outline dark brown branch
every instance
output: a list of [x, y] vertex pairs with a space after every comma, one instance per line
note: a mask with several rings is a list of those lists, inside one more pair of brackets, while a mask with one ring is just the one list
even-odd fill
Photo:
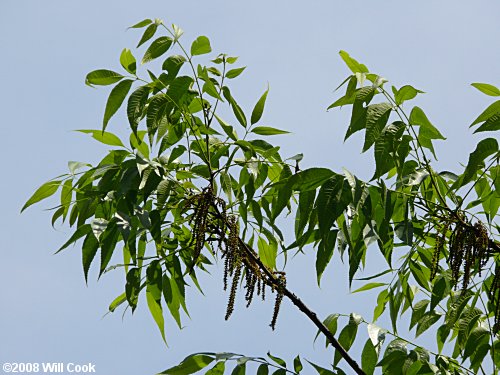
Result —
[[[289, 298], [292, 303], [311, 320], [314, 324], [325, 336], [330, 342], [336, 350], [340, 353], [342, 357], [358, 375], [366, 375], [359, 365], [348, 353], [341, 345], [330, 331], [321, 321], [314, 312], [307, 307], [304, 302], [286, 287], [281, 286], [284, 295]], [[262, 262], [253, 250], [240, 238], [239, 241], [241, 246], [246, 250], [247, 254], [259, 267], [267, 277], [269, 282], [271, 282], [276, 288], [280, 287], [279, 280]]]

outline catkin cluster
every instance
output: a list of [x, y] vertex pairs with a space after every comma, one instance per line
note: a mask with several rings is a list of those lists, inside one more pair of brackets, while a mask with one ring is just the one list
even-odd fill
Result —
[[186, 205], [194, 211], [191, 217], [192, 230], [191, 243], [193, 250], [193, 266], [195, 265], [207, 241], [217, 241], [221, 256], [224, 260], [224, 273], [223, 280], [224, 290], [230, 289], [225, 318], [227, 320], [233, 314], [236, 296], [240, 281], [244, 276], [245, 299], [247, 308], [252, 303], [255, 292], [265, 301], [266, 287], [270, 287], [273, 293], [277, 292], [271, 326], [274, 331], [286, 285], [285, 272], [272, 271], [258, 261], [258, 254], [252, 249], [244, 244], [239, 236], [239, 224], [237, 218], [232, 215], [227, 215], [225, 201], [215, 196], [211, 187], [209, 186], [189, 199]]
[[[192, 227], [191, 244], [193, 247], [193, 265], [195, 265], [207, 240], [207, 235], [219, 234], [217, 240], [220, 248], [225, 238], [225, 229], [226, 207], [224, 200], [214, 196], [211, 186], [203, 189], [201, 193], [193, 196], [188, 202], [188, 206], [194, 209], [191, 221]], [[220, 216], [216, 221], [211, 215], [211, 209], [213, 214], [215, 208]]]
[[271, 326], [274, 331], [286, 283], [285, 272], [275, 272], [267, 269], [272, 276], [272, 279], [262, 271], [256, 261], [258, 255], [250, 248], [244, 245], [239, 237], [239, 227], [237, 219], [233, 216], [227, 218], [227, 225], [229, 233], [227, 239], [225, 239], [226, 248], [221, 252], [224, 259], [224, 274], [223, 278], [224, 290], [227, 290], [230, 284], [230, 289], [225, 318], [227, 321], [233, 313], [236, 295], [240, 280], [244, 273], [244, 282], [246, 307], [249, 307], [253, 300], [255, 293], [265, 301], [265, 288], [270, 285], [272, 291], [277, 291], [273, 316]]
[[481, 270], [486, 264], [489, 258], [488, 249], [488, 234], [485, 227], [481, 222], [477, 222], [473, 227], [464, 221], [455, 223], [455, 227], [449, 239], [449, 255], [448, 260], [452, 273], [452, 277], [455, 282], [459, 280], [460, 274], [460, 270], [462, 270], [462, 291], [466, 290], [469, 284], [471, 275], [471, 270], [475, 268], [481, 276]]
[[[482, 222], [478, 221], [473, 225], [467, 221], [464, 215], [460, 215], [457, 220], [453, 219], [445, 220], [443, 224], [439, 225], [436, 235], [436, 241], [432, 260], [431, 281], [436, 275], [440, 256], [445, 246], [448, 233], [451, 230], [448, 242], [449, 252], [447, 260], [451, 270], [452, 278], [456, 284], [462, 276], [462, 284], [461, 288], [463, 293], [467, 290], [474, 272], [481, 276], [481, 272], [488, 262], [491, 254], [490, 243], [487, 229]], [[494, 309], [495, 320], [493, 330], [496, 333], [500, 331], [500, 264], [497, 262], [493, 279], [489, 292], [489, 299]]]

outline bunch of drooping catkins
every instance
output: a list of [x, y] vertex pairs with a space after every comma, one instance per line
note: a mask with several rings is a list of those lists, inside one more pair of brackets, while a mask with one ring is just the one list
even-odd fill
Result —
[[239, 236], [239, 222], [235, 215], [227, 215], [225, 200], [215, 196], [210, 185], [188, 200], [187, 205], [193, 209], [191, 221], [192, 225], [193, 267], [207, 241], [216, 241], [224, 259], [224, 274], [223, 278], [224, 290], [230, 289], [225, 318], [227, 320], [233, 313], [236, 296], [241, 276], [244, 271], [245, 285], [245, 300], [248, 308], [252, 302], [255, 291], [265, 300], [265, 290], [267, 286], [277, 292], [271, 326], [274, 331], [286, 285], [285, 272], [274, 271], [269, 269], [259, 261], [258, 254], [252, 249], [244, 244]]
[[271, 287], [273, 291], [277, 290], [277, 294], [271, 326], [274, 330], [278, 315], [286, 284], [285, 272], [274, 271], [267, 269], [268, 272], [263, 272], [257, 263], [258, 255], [254, 250], [244, 244], [239, 237], [239, 228], [238, 221], [235, 216], [228, 216], [227, 221], [228, 237], [224, 241], [226, 246], [222, 253], [222, 257], [225, 258], [224, 265], [224, 275], [223, 280], [224, 286], [224, 290], [227, 290], [230, 283], [230, 289], [225, 319], [229, 319], [234, 310], [234, 304], [239, 283], [243, 272], [245, 281], [244, 287], [246, 290], [245, 296], [246, 306], [249, 307], [252, 302], [256, 290], [258, 295], [262, 295], [262, 300], [265, 300], [265, 290], [267, 286]]
[[198, 195], [194, 197], [195, 204], [193, 218], [194, 221], [192, 233], [192, 240], [194, 244], [193, 264], [195, 264], [200, 254], [202, 249], [205, 244], [205, 236], [207, 232], [208, 214], [213, 201], [213, 192], [211, 187], [207, 187]]
[[471, 272], [472, 268], [477, 269], [480, 275], [482, 269], [486, 264], [489, 258], [488, 250], [489, 242], [487, 230], [481, 222], [477, 222], [474, 226], [470, 225], [463, 218], [461, 222], [455, 222], [455, 227], [449, 241], [449, 255], [448, 260], [452, 273], [453, 280], [458, 282], [461, 268], [463, 273], [462, 278], [462, 290], [466, 290], [470, 282]]

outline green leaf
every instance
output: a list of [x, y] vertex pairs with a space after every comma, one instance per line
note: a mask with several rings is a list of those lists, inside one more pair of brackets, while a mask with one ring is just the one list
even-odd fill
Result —
[[318, 247], [316, 258], [316, 270], [318, 286], [320, 286], [321, 277], [332, 257], [334, 252], [336, 239], [338, 230], [331, 230], [321, 241]]
[[287, 134], [290, 132], [271, 127], [261, 126], [257, 126], [259, 127], [255, 127], [250, 131], [252, 132], [259, 135], [266, 135], [264, 136], [283, 134]]
[[301, 362], [300, 357], [298, 354], [294, 359], [294, 370], [296, 373], [300, 373], [300, 372], [303, 368], [303, 366]]
[[246, 68], [247, 67], [242, 67], [240, 68], [232, 69], [227, 72], [225, 76], [226, 76], [226, 78], [232, 79], [238, 77]]
[[169, 49], [173, 42], [171, 38], [164, 36], [158, 38], [154, 41], [152, 43], [146, 51], [142, 60], [142, 64], [146, 63], [154, 59], [159, 57], [165, 53]]
[[310, 216], [314, 206], [314, 203], [316, 192], [313, 190], [309, 191], [304, 191], [299, 194], [299, 203], [296, 211], [295, 228], [295, 233], [297, 239], [301, 237], [306, 226], [309, 221]]
[[425, 93], [409, 85], [405, 85], [395, 92], [395, 101], [398, 106], [402, 104], [405, 101], [410, 100], [417, 96], [418, 93]]
[[489, 118], [478, 128], [473, 132], [476, 133], [488, 131], [496, 131], [500, 130], [500, 111]]
[[239, 105], [237, 103], [232, 96], [228, 87], [226, 85], [222, 88], [224, 96], [227, 99], [231, 105], [234, 114], [236, 118], [241, 125], [246, 128], [247, 126], [247, 120], [245, 115], [243, 111]]
[[[173, 277], [169, 278], [165, 273], [163, 276], [163, 281], [162, 285], [164, 298], [170, 313], [176, 322], [180, 329], [182, 328], [179, 310], [181, 305], [181, 298], [182, 298], [177, 281]], [[184, 281], [178, 280], [182, 283]]]
[[281, 366], [286, 368], [286, 362], [282, 359], [278, 357], [271, 355], [270, 351], [269, 353], [268, 351], [267, 356], [271, 359], [276, 363]]
[[85, 279], [87, 283], [88, 277], [88, 272], [91, 264], [97, 252], [99, 245], [98, 240], [93, 233], [88, 233], [83, 243], [82, 248], [82, 263], [84, 272]]
[[202, 90], [204, 92], [208, 94], [214, 98], [219, 100], [222, 101], [224, 101], [223, 100], [214, 84], [211, 80], [207, 80], [204, 84]]
[[113, 220], [109, 222], [102, 236], [99, 240], [101, 249], [101, 263], [100, 268], [99, 277], [104, 273], [108, 264], [111, 259], [114, 250], [118, 241], [119, 233], [116, 221]]
[[364, 144], [363, 148], [363, 152], [369, 149], [379, 138], [389, 118], [390, 114], [392, 110], [392, 106], [388, 103], [380, 103], [367, 106], [366, 117], [366, 131]]
[[269, 371], [268, 365], [264, 364], [262, 364], [258, 367], [257, 371], [257, 375], [268, 375]]
[[251, 116], [251, 125], [255, 124], [256, 123], [261, 119], [265, 105], [265, 104], [269, 90], [269, 87], [260, 98], [253, 108]]
[[487, 157], [496, 153], [499, 151], [499, 148], [497, 140], [493, 138], [487, 138], [480, 141], [477, 145], [475, 150], [469, 155], [469, 159], [465, 170], [463, 175], [463, 179], [461, 182], [462, 186], [473, 180], [475, 176], [477, 171], [484, 165], [484, 161]]
[[410, 327], [411, 330], [419, 321], [424, 315], [428, 306], [430, 301], [425, 299], [418, 302], [413, 306], [413, 310], [411, 318]]
[[374, 283], [370, 283], [366, 284], [360, 288], [359, 288], [352, 292], [352, 294], [359, 292], [368, 290], [373, 289], [379, 287], [388, 285], [387, 283], [373, 282]]
[[268, 244], [262, 237], [259, 237], [258, 244], [259, 256], [263, 263], [271, 269], [275, 269], [276, 267], [277, 247], [277, 243], [273, 242]]
[[162, 308], [161, 306], [155, 298], [152, 293], [148, 292], [146, 294], [148, 307], [149, 307], [150, 312], [154, 319], [160, 331], [163, 341], [166, 343], [164, 324], [164, 320]]
[[146, 113], [146, 123], [150, 145], [154, 144], [153, 143], [154, 137], [163, 122], [168, 122], [167, 114], [169, 110], [169, 101], [167, 97], [163, 94], [158, 94], [151, 98], [148, 105]]
[[91, 85], [108, 85], [113, 84], [119, 81], [124, 78], [124, 76], [116, 72], [109, 70], [103, 69], [99, 69], [101, 70], [96, 70], [91, 72], [87, 74], [86, 79], [86, 84]]
[[235, 367], [231, 373], [231, 375], [245, 375], [246, 371], [246, 363], [242, 363], [244, 364], [239, 364]]
[[214, 357], [201, 353], [197, 354], [193, 354], [187, 357], [178, 365], [163, 371], [156, 375], [187, 375], [192, 374], [204, 368], [214, 361]]
[[204, 374], [206, 375], [223, 375], [225, 371], [225, 361], [222, 361], [218, 362], [210, 369]]
[[145, 19], [141, 21], [132, 26], [129, 27], [129, 29], [132, 28], [141, 28], [151, 24], [153, 21], [150, 19]]
[[137, 131], [138, 124], [141, 118], [146, 104], [150, 89], [147, 85], [137, 88], [130, 96], [128, 100], [127, 107], [127, 114], [130, 126], [134, 133], [134, 135]]
[[114, 299], [109, 306], [109, 310], [110, 312], [114, 312], [118, 306], [119, 306], [127, 300], [126, 297], [126, 293], [124, 292]]
[[111, 91], [107, 101], [104, 115], [102, 132], [105, 130], [110, 119], [118, 110], [121, 106], [129, 91], [133, 82], [132, 80], [123, 80], [116, 85]]
[[345, 210], [352, 199], [352, 194], [350, 186], [345, 181], [343, 177], [336, 174], [322, 185], [315, 203], [318, 215], [318, 221], [320, 232], [322, 236], [328, 231], [335, 221], [342, 213]]
[[124, 48], [120, 56], [120, 62], [123, 68], [128, 72], [135, 75], [136, 73], [136, 60], [132, 53], [130, 49]]
[[76, 131], [86, 134], [91, 134], [93, 138], [102, 143], [107, 145], [114, 146], [125, 147], [121, 141], [116, 135], [112, 133], [99, 130], [83, 129], [79, 130]]
[[477, 117], [475, 121], [469, 126], [471, 127], [479, 123], [481, 123], [487, 120], [494, 115], [500, 113], [500, 100], [498, 100], [493, 103]]
[[368, 375], [372, 375], [374, 372], [377, 363], [378, 357], [377, 353], [373, 344], [369, 338], [365, 344], [361, 356], [361, 365], [364, 372]]
[[181, 55], [174, 55], [170, 56], [163, 62], [162, 67], [163, 70], [167, 71], [168, 75], [167, 76], [167, 81], [170, 82], [175, 78], [183, 65], [186, 61], [187, 61], [185, 57]]
[[337, 374], [330, 370], [326, 369], [307, 360], [308, 363], [316, 370], [319, 375], [337, 375]]
[[175, 78], [169, 86], [167, 92], [167, 96], [171, 98], [178, 105], [182, 104], [181, 100], [188, 92], [193, 82], [192, 78], [188, 76], [181, 76]]
[[132, 268], [127, 272], [126, 279], [126, 283], [125, 287], [127, 300], [129, 304], [132, 309], [132, 312], [134, 312], [137, 305], [139, 293], [141, 288], [140, 285], [141, 272], [139, 268]]
[[339, 53], [341, 57], [344, 61], [350, 70], [354, 73], [368, 73], [368, 69], [365, 65], [361, 64], [353, 58], [345, 51], [341, 50]]
[[490, 336], [490, 332], [484, 327], [479, 326], [473, 328], [470, 333], [465, 345], [465, 349], [463, 354], [463, 358], [465, 359], [472, 355], [481, 345], [483, 340], [487, 343]]
[[434, 285], [432, 289], [431, 304], [430, 310], [431, 309], [432, 310], [446, 297], [450, 290], [450, 287], [445, 277], [443, 276], [439, 276], [434, 283]]
[[344, 138], [345, 141], [353, 134], [365, 128], [366, 126], [366, 119], [367, 109], [364, 104], [368, 104], [372, 99], [375, 93], [373, 86], [367, 86], [356, 90], [355, 93], [355, 98], [352, 109], [351, 120], [348, 129]]
[[434, 127], [425, 114], [422, 109], [418, 107], [414, 107], [411, 112], [410, 117], [410, 124], [419, 126], [418, 140], [421, 146], [428, 148], [434, 155], [434, 149], [431, 141], [434, 139], [440, 139], [445, 140], [446, 138], [440, 133], [438, 129]]
[[253, 199], [250, 203], [251, 208], [253, 215], [260, 227], [262, 227], [263, 223], [263, 218], [261, 208], [258, 202], [254, 200]]
[[304, 192], [316, 190], [320, 186], [333, 176], [335, 173], [329, 169], [325, 168], [314, 168], [306, 169], [295, 174], [290, 180], [294, 182], [292, 188], [297, 191]]
[[441, 318], [441, 315], [436, 312], [432, 310], [423, 315], [421, 319], [418, 321], [416, 333], [416, 337], [417, 337], [427, 330]]
[[211, 52], [212, 50], [211, 48], [209, 39], [205, 36], [200, 36], [192, 43], [191, 48], [191, 56], [206, 54]]
[[[329, 314], [323, 321], [323, 323], [333, 335], [335, 335], [337, 330], [337, 323], [339, 316], [339, 314]], [[318, 337], [321, 333], [322, 332], [318, 330], [314, 340], [314, 342], [316, 341]], [[330, 341], [326, 338], [325, 339], [325, 346], [331, 345]]]
[[500, 89], [492, 85], [484, 83], [472, 83], [471, 85], [483, 93], [490, 96], [500, 96]]
[[144, 32], [137, 46], [137, 48], [139, 47], [153, 37], [157, 30], [158, 26], [158, 24], [157, 23], [153, 23], [148, 26]]
[[[350, 349], [355, 340], [358, 328], [358, 324], [357, 324], [350, 319], [349, 323], [343, 328], [339, 335], [338, 340], [342, 347], [347, 351]], [[341, 353], [335, 350], [334, 362], [334, 366], [336, 366], [342, 358]]]
[[61, 184], [62, 180], [55, 180], [53, 181], [49, 181], [40, 186], [30, 198], [26, 202], [20, 211], [23, 212], [27, 208], [32, 205], [55, 194]]
[[447, 338], [450, 332], [450, 329], [447, 324], [443, 324], [436, 332], [436, 340], [438, 347], [439, 353], [441, 353]]
[[57, 250], [55, 254], [59, 253], [61, 251], [77, 241], [77, 240], [90, 233], [92, 229], [90, 224], [84, 224], [80, 226], [77, 229], [67, 241]]

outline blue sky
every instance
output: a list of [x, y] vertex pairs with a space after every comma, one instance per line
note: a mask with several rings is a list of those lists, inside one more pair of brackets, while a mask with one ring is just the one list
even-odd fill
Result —
[[[94, 362], [98, 374], [153, 374], [180, 361], [185, 355], [197, 351], [231, 351], [263, 356], [269, 350], [288, 359], [299, 353], [326, 366], [332, 357], [318, 342], [313, 349], [314, 327], [286, 303], [274, 333], [268, 328], [273, 303], [257, 304], [247, 311], [240, 303], [229, 323], [224, 321], [226, 297], [221, 291], [220, 270], [214, 269], [213, 276], [204, 277], [205, 297], [193, 292], [189, 296], [191, 319], [185, 318], [182, 332], [167, 318], [167, 336], [170, 348], [165, 347], [144, 302], [133, 317], [114, 314], [102, 319], [110, 301], [123, 290], [123, 273], [106, 274], [98, 283], [93, 269], [88, 287], [84, 282], [78, 246], [57, 255], [51, 255], [70, 234], [66, 227], [50, 227], [49, 204], [35, 206], [20, 216], [19, 209], [38, 185], [65, 171], [67, 160], [97, 162], [107, 149], [74, 129], [100, 128], [108, 89], [92, 89], [84, 85], [85, 73], [98, 68], [118, 69], [121, 49], [134, 47], [141, 33], [125, 29], [143, 18], [159, 18], [184, 28], [186, 45], [199, 34], [209, 36], [214, 51], [240, 56], [239, 63], [249, 67], [235, 83], [232, 90], [248, 111], [269, 84], [271, 88], [263, 118], [268, 125], [289, 130], [294, 134], [277, 137], [285, 157], [304, 152], [304, 167], [322, 165], [338, 171], [343, 167], [365, 179], [373, 173], [372, 154], [361, 155], [359, 137], [343, 145], [348, 110], [325, 111], [336, 96], [333, 90], [349, 73], [337, 53], [343, 49], [398, 87], [408, 83], [427, 93], [415, 101], [449, 140], [438, 145], [439, 168], [457, 169], [477, 140], [466, 128], [491, 100], [468, 85], [472, 82], [499, 84], [498, 62], [500, 58], [498, 16], [500, 9], [499, 1], [322, 1], [309, 2], [287, 1], [186, 1], [173, 3], [164, 1], [50, 1], [2, 0], [0, 7], [0, 68], [3, 150], [3, 170], [0, 191], [4, 201], [0, 224], [0, 301], [0, 362]], [[322, 316], [335, 312], [349, 313], [353, 310], [371, 319], [373, 300], [349, 297], [346, 274], [338, 258], [327, 269], [321, 290], [316, 289], [312, 249], [307, 256], [294, 259], [288, 285]], [[122, 134], [125, 124], [119, 117], [109, 125], [109, 130]]]

